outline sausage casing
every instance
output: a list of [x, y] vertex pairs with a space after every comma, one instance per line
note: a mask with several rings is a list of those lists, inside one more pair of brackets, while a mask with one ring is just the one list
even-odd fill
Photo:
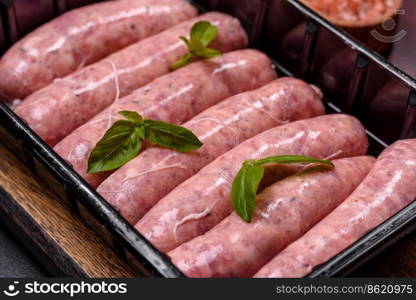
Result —
[[303, 277], [310, 273], [314, 267], [325, 262], [346, 248], [368, 232], [409, 204], [416, 198], [416, 187], [415, 183], [416, 177], [416, 139], [399, 141], [388, 147], [379, 157], [365, 179], [349, 197], [329, 215], [317, 224], [299, 239], [291, 244], [266, 265], [257, 273], [255, 277]]
[[155, 120], [159, 120], [175, 124], [181, 124], [211, 106], [230, 96], [249, 90], [257, 88], [273, 80], [277, 77], [276, 73], [269, 58], [260, 51], [246, 49], [227, 53], [221, 56], [208, 60], [199, 61], [158, 78], [147, 85], [135, 91], [130, 95], [120, 99], [82, 126], [78, 128], [56, 145], [54, 149], [73, 166], [76, 171], [93, 186], [97, 187], [111, 173], [105, 172], [97, 174], [87, 174], [87, 165], [89, 154], [108, 128], [117, 120], [121, 118], [118, 112], [124, 110], [136, 111], [144, 117]]
[[311, 167], [295, 175], [273, 184], [257, 195], [256, 206], [251, 223], [245, 222], [234, 212], [220, 223], [205, 234], [183, 244], [169, 253], [173, 263], [176, 264], [188, 277], [250, 277], [286, 246], [298, 238], [316, 223], [328, 214], [352, 193], [368, 172], [376, 159], [370, 157], [356, 157], [352, 158], [345, 158], [333, 161], [335, 168], [329, 171], [327, 167], [319, 166]]
[[197, 12], [193, 6], [182, 0], [122, 0], [118, 1], [111, 1], [85, 6], [68, 12], [45, 24], [23, 38], [12, 46], [0, 60], [0, 98], [7, 100], [21, 99], [52, 82], [56, 78], [62, 77], [85, 65], [95, 62], [117, 50], [195, 16]]
[[246, 159], [257, 159], [277, 155], [302, 155], [320, 158], [346, 157], [365, 154], [368, 146], [365, 130], [358, 120], [350, 116], [338, 114], [339, 115], [327, 115], [299, 121], [268, 130], [246, 141], [224, 154], [202, 169], [195, 175], [184, 182], [157, 203], [134, 227], [144, 235], [157, 247], [162, 251], [166, 252], [195, 237], [202, 234], [213, 227], [230, 214], [232, 210], [230, 198], [232, 180]]
[[319, 91], [300, 80], [293, 78], [280, 78], [258, 89], [233, 96], [206, 110], [183, 125], [197, 135], [204, 144], [201, 148], [190, 153], [182, 153], [159, 147], [150, 147], [133, 160], [115, 172], [98, 187], [97, 191], [131, 223], [135, 224], [154, 204], [179, 184], [194, 174], [200, 169], [216, 158], [245, 140], [263, 131], [295, 120], [304, 119], [324, 114], [324, 108], [321, 100], [322, 96]]

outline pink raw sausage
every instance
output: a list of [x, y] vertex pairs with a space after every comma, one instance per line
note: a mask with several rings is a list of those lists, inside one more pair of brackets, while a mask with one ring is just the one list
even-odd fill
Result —
[[371, 230], [415, 200], [416, 196], [416, 139], [399, 141], [390, 146], [382, 153], [365, 179], [351, 195], [338, 207], [330, 214], [299, 239], [291, 244], [266, 265], [257, 273], [255, 277], [303, 277], [310, 273], [314, 267], [325, 262], [349, 246]]
[[173, 263], [176, 264], [188, 277], [250, 277], [281, 250], [290, 243], [297, 239], [317, 222], [329, 213], [351, 194], [369, 171], [375, 159], [371, 157], [343, 158], [333, 161], [335, 168], [329, 171], [321, 166], [315, 166], [276, 183], [270, 186], [257, 196], [257, 205], [251, 223], [245, 222], [234, 212], [219, 224], [203, 235], [183, 244], [169, 253]]
[[269, 58], [262, 53], [255, 50], [247, 49], [228, 53], [213, 59], [200, 61], [158, 78], [147, 85], [137, 90], [130, 95], [120, 99], [88, 122], [77, 129], [55, 146], [55, 150], [75, 168], [93, 187], [97, 187], [111, 172], [106, 172], [98, 174], [87, 174], [87, 163], [90, 152], [109, 127], [117, 120], [122, 117], [117, 113], [122, 110], [133, 110], [150, 119], [159, 120], [176, 124], [181, 124], [209, 107], [230, 96], [259, 87], [275, 79], [277, 75]]
[[338, 115], [328, 115], [295, 122], [271, 129], [248, 140], [221, 156], [201, 170], [195, 175], [180, 185], [155, 205], [135, 226], [137, 230], [143, 234], [161, 251], [166, 252], [193, 238], [202, 234], [213, 227], [231, 213], [230, 191], [232, 180], [240, 168], [244, 160], [262, 158], [274, 155], [303, 155], [321, 158], [325, 158], [334, 156], [345, 157], [366, 154], [368, 143], [364, 128], [357, 119], [346, 115], [336, 114]]
[[171, 71], [169, 66], [187, 52], [187, 47], [179, 38], [179, 36], [188, 36], [192, 25], [199, 21], [206, 20], [218, 26], [219, 32], [211, 46], [223, 52], [227, 52], [245, 47], [247, 43], [247, 36], [237, 19], [221, 13], [209, 13], [185, 22], [163, 32], [127, 47], [92, 65], [86, 67], [62, 79], [56, 80], [51, 84], [31, 95], [16, 108], [15, 112], [26, 121], [31, 128], [43, 139], [52, 146], [107, 107], [117, 98], [126, 96], [136, 89], [150, 82], [154, 79]]
[[9, 49], [0, 62], [0, 98], [7, 100], [21, 99], [52, 82], [56, 78], [60, 78], [74, 71], [81, 66], [93, 63], [119, 49], [195, 16], [198, 12], [193, 6], [182, 0], [121, 0], [119, 1], [106, 1], [102, 3], [90, 5], [72, 10], [40, 27], [16, 43]]
[[97, 191], [131, 223], [134, 224], [158, 201], [180, 183], [190, 177], [207, 164], [216, 158], [245, 140], [267, 129], [292, 121], [324, 114], [324, 108], [321, 100], [322, 96], [319, 91], [300, 80], [292, 78], [278, 79], [259, 89], [234, 96], [208, 109], [183, 125], [197, 135], [204, 144], [200, 149], [191, 153], [182, 153], [159, 147], [153, 147], [146, 150], [133, 160], [115, 172], [98, 187]]

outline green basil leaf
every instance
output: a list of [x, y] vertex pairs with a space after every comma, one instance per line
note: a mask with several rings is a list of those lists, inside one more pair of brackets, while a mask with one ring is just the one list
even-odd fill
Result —
[[178, 151], [184, 152], [193, 150], [197, 149], [203, 145], [203, 144], [192, 132], [187, 129], [183, 127], [160, 121], [146, 120], [145, 119], [144, 124], [146, 132], [146, 138], [151, 142], [158, 145]]
[[217, 34], [218, 30], [219, 29], [215, 26], [206, 21], [200, 21], [193, 25], [192, 29], [191, 30], [191, 40], [197, 40], [201, 42], [204, 46], [208, 46], [215, 38]]
[[246, 161], [234, 179], [232, 185], [232, 204], [237, 214], [246, 222], [250, 222], [253, 214], [256, 203], [256, 196], [258, 187], [264, 175], [264, 168], [258, 164], [254, 161]]
[[186, 53], [188, 54], [183, 55], [180, 59], [171, 65], [171, 69], [174, 70], [175, 70], [183, 66], [188, 64], [191, 60], [193, 56], [191, 53]]
[[215, 49], [209, 48], [204, 48], [204, 49], [196, 51], [193, 54], [200, 57], [207, 58], [211, 58], [216, 57], [222, 54], [221, 53], [221, 52]]
[[257, 163], [260, 164], [269, 164], [274, 163], [279, 164], [283, 164], [302, 163], [300, 164], [309, 163], [314, 163], [326, 165], [333, 167], [334, 166], [332, 162], [327, 160], [322, 160], [310, 157], [304, 156], [290, 155], [287, 155], [283, 156], [273, 156], [258, 160]]
[[141, 115], [134, 111], [119, 111], [118, 113], [127, 119], [128, 121], [136, 123], [141, 124], [143, 123], [143, 119]]
[[94, 173], [116, 169], [135, 157], [140, 151], [142, 147], [142, 140], [141, 136], [144, 136], [143, 126], [137, 126], [136, 123], [124, 120], [120, 120], [115, 122], [109, 130], [105, 134], [92, 151], [88, 161], [88, 173]]

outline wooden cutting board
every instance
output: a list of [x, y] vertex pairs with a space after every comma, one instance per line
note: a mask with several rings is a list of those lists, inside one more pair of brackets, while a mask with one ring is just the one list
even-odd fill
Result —
[[[95, 232], [89, 229], [60, 202], [55, 195], [33, 176], [25, 166], [0, 142], [0, 220], [8, 225], [11, 229], [23, 242], [31, 252], [35, 251], [43, 264], [47, 264], [54, 274], [81, 277], [133, 277], [135, 273], [131, 270]], [[416, 233], [407, 237], [356, 271], [352, 276], [381, 277], [416, 277]]]
[[30, 172], [0, 141], [0, 221], [15, 233], [20, 240], [29, 247], [29, 251], [34, 253], [50, 271], [58, 275], [81, 277], [133, 277], [134, 273], [113, 251], [110, 246], [93, 231], [89, 229], [58, 200], [56, 195], [50, 191], [36, 178]]

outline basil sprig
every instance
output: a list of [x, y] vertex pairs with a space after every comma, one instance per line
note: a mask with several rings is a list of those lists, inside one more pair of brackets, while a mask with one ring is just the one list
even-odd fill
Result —
[[171, 65], [171, 69], [175, 70], [189, 63], [193, 57], [212, 58], [217, 56], [221, 54], [221, 52], [215, 49], [209, 48], [208, 46], [215, 38], [217, 36], [218, 28], [210, 23], [206, 21], [199, 21], [193, 25], [190, 35], [190, 39], [185, 38], [187, 37], [180, 36], [180, 39], [184, 41], [188, 48], [188, 53], [184, 54], [179, 60]]
[[287, 155], [285, 156], [274, 156], [265, 158], [258, 160], [248, 160], [244, 162], [241, 168], [235, 177], [232, 184], [232, 205], [237, 214], [246, 222], [250, 222], [256, 205], [256, 196], [259, 185], [264, 176], [264, 164], [291, 164], [295, 163], [304, 164], [314, 163], [328, 166], [332, 168], [335, 167], [331, 161], [316, 159], [311, 157], [292, 155]]
[[127, 119], [116, 121], [97, 144], [90, 154], [88, 162], [88, 173], [95, 173], [112, 170], [120, 167], [138, 155], [141, 151], [144, 140], [147, 139], [152, 143], [164, 147], [178, 151], [185, 152], [191, 151], [197, 149], [204, 144], [190, 131], [183, 127], [160, 121], [145, 119], [136, 112], [132, 111], [121, 111], [118, 113]]

